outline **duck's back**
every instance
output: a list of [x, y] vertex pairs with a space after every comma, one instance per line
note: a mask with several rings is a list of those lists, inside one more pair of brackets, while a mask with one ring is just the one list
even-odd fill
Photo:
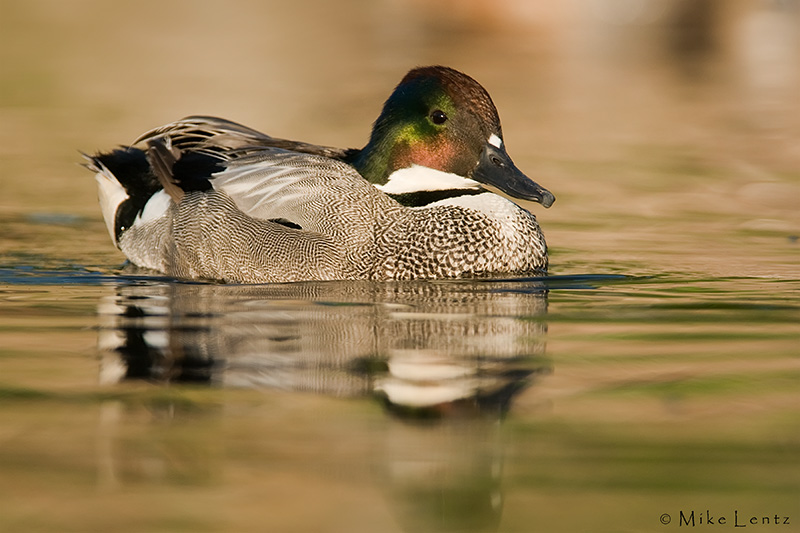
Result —
[[[136, 195], [137, 183], [147, 182], [150, 169], [135, 174], [120, 169], [113, 153], [99, 156], [94, 159], [101, 191], [117, 183], [124, 188], [127, 199], [111, 209], [104, 209], [104, 216], [115, 219], [117, 245], [133, 263], [178, 277], [215, 279], [247, 283], [344, 279], [368, 279], [374, 274], [376, 213], [388, 214], [406, 209], [369, 184], [348, 165], [329, 158], [272, 148], [259, 148], [248, 155], [225, 162], [222, 169], [207, 176], [201, 171], [176, 179], [183, 189], [180, 201], [172, 201], [164, 190], [150, 187], [148, 199], [138, 201], [138, 210], [125, 221], [120, 220], [130, 208], [126, 202]], [[132, 148], [123, 155], [128, 164]]]

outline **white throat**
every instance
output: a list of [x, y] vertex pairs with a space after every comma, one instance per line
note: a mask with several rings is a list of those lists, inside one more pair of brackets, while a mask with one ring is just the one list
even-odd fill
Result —
[[481, 185], [476, 181], [454, 174], [415, 164], [409, 167], [397, 170], [390, 175], [386, 184], [375, 187], [387, 194], [403, 194], [416, 192], [458, 189], [480, 189]]

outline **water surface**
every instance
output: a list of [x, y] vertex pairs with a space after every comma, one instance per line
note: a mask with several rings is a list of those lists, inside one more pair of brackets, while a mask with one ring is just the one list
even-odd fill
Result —
[[528, 280], [426, 282], [392, 284], [314, 283], [262, 286], [229, 286], [77, 270], [34, 271], [14, 267], [3, 272], [3, 432], [0, 468], [12, 483], [3, 492], [3, 515], [12, 530], [58, 530], [67, 522], [77, 530], [227, 531], [236, 530], [402, 531], [655, 530], [663, 513], [698, 512], [797, 515], [800, 419], [797, 406], [800, 281], [755, 278], [683, 279], [679, 277], [559, 276]]

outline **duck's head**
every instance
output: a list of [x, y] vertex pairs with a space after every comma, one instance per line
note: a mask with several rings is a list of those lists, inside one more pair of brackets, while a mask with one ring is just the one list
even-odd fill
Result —
[[411, 204], [419, 194], [438, 191], [440, 195], [473, 194], [482, 190], [482, 185], [494, 187], [511, 197], [540, 203], [547, 208], [555, 201], [552, 194], [529, 178], [516, 167], [506, 151], [498, 113], [487, 91], [471, 77], [448, 67], [432, 66], [412, 69], [402, 80], [388, 99], [374, 125], [370, 140], [365, 148], [355, 153], [352, 163], [364, 177], [386, 192]]

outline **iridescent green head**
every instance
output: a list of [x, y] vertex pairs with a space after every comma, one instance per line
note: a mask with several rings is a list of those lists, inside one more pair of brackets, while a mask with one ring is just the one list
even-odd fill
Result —
[[[548, 207], [555, 200], [550, 193], [533, 182], [516, 168], [505, 150], [498, 113], [487, 91], [471, 77], [448, 67], [433, 66], [414, 69], [405, 76], [385, 103], [382, 112], [375, 122], [369, 144], [353, 158], [353, 164], [366, 179], [379, 186], [389, 187], [388, 182], [404, 181], [392, 184], [393, 190], [424, 190], [428, 187], [441, 188], [429, 174], [423, 179], [409, 180], [410, 172], [396, 173], [406, 169], [430, 169], [451, 175], [452, 188], [477, 189], [481, 183], [493, 186], [513, 197], [537, 201]], [[452, 180], [459, 176], [463, 184]]]

